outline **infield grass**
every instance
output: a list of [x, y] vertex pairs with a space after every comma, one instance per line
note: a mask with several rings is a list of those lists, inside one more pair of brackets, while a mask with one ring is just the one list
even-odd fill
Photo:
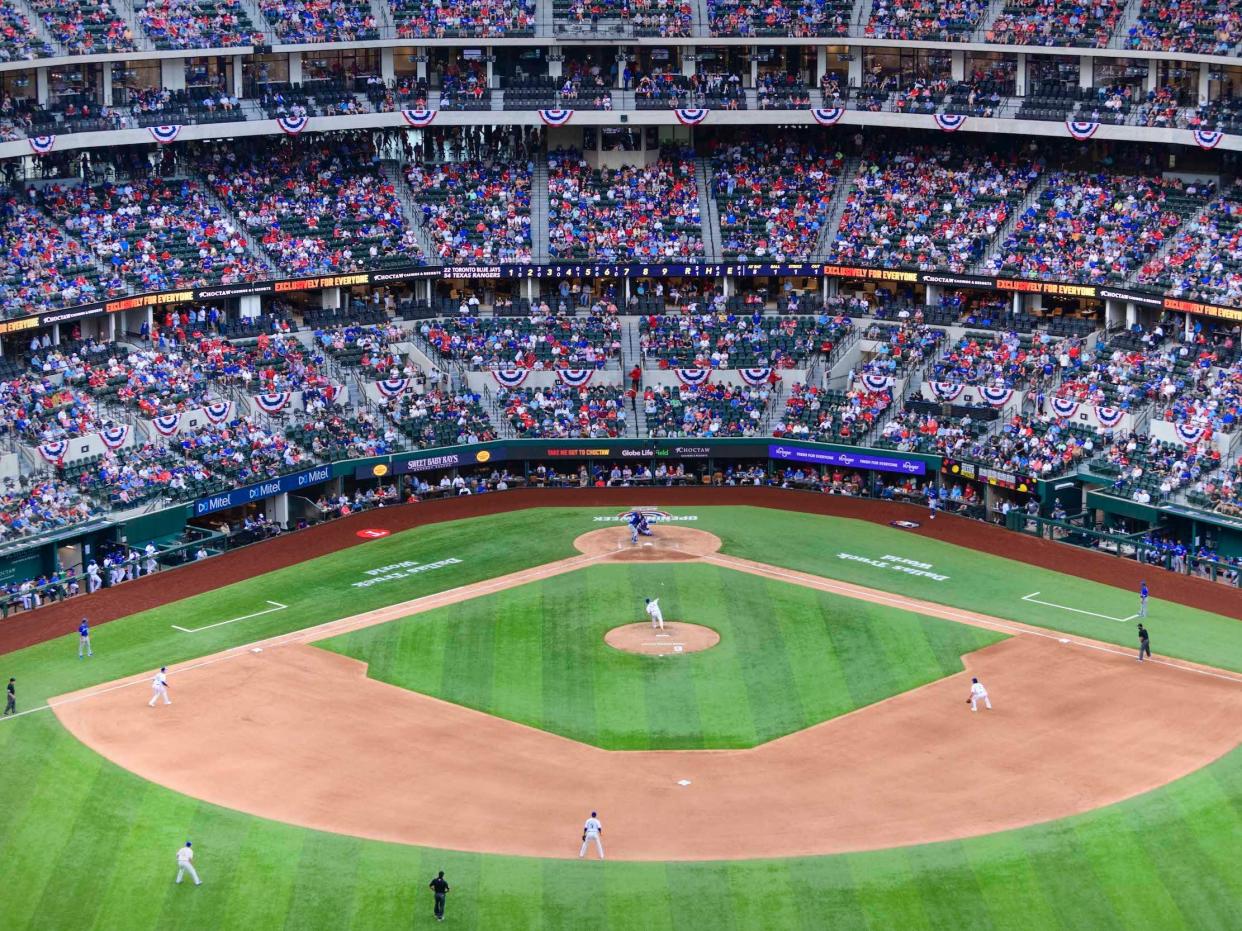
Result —
[[[713, 749], [751, 747], [963, 670], [960, 656], [1005, 638], [1001, 634], [706, 565], [672, 564], [600, 565], [344, 635], [316, 644], [368, 663], [373, 678], [610, 749]], [[609, 629], [643, 619], [644, 597], [657, 597], [670, 624], [683, 620], [711, 627], [722, 636], [719, 645], [702, 652], [664, 657], [640, 656], [612, 649], [602, 639]]]

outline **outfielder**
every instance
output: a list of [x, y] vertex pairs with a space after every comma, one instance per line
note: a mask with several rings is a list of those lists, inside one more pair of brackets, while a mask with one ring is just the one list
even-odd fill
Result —
[[1140, 606], [1139, 617], [1147, 617], [1147, 604], [1149, 595], [1149, 591], [1145, 581], [1142, 581], [1140, 588]]
[[653, 536], [646, 517], [642, 512], [635, 510], [630, 513], [628, 520], [631, 531], [631, 540], [632, 544], [637, 544], [639, 535], [648, 536]]
[[653, 629], [664, 630], [664, 621], [660, 607], [657, 599], [647, 598], [645, 609], [651, 620]]
[[79, 659], [82, 659], [84, 650], [87, 657], [93, 656], [93, 652], [90, 639], [90, 633], [87, 619], [83, 618], [78, 628], [79, 640]]
[[585, 857], [589, 842], [593, 840], [600, 860], [604, 860], [604, 852], [601, 839], [602, 825], [597, 817], [597, 813], [593, 811], [584, 824], [580, 854], [580, 858]]
[[971, 706], [972, 713], [977, 711], [977, 703], [982, 700], [988, 710], [992, 709], [987, 691], [984, 686], [980, 683], [978, 678], [972, 678], [972, 683], [970, 693], [970, 697], [966, 700]]
[[187, 840], [184, 846], [179, 849], [176, 856], [178, 867], [175, 883], [180, 885], [184, 874], [188, 872], [196, 886], [202, 883], [192, 863], [193, 856], [192, 843]]
[[167, 672], [166, 667], [161, 667], [152, 680], [152, 685], [153, 693], [148, 705], [153, 707], [161, 696], [165, 705], [172, 704], [168, 694]]

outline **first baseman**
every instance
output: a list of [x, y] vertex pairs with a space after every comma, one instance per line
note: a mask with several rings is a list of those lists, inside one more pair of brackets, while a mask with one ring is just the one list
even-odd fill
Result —
[[176, 856], [178, 867], [175, 883], [181, 884], [184, 873], [188, 872], [196, 886], [202, 883], [192, 863], [193, 855], [194, 855], [191, 842], [187, 840], [184, 846], [179, 849]]
[[972, 678], [972, 683], [970, 693], [970, 697], [966, 700], [971, 706], [972, 713], [977, 711], [977, 704], [980, 700], [984, 702], [985, 706], [988, 710], [992, 709], [989, 696], [985, 687], [980, 683], [978, 678]]
[[600, 861], [604, 859], [604, 852], [601, 839], [602, 825], [598, 818], [597, 813], [593, 811], [590, 816], [585, 822], [582, 837], [582, 842], [579, 858], [585, 857], [589, 842], [594, 841]]
[[657, 599], [646, 598], [646, 612], [651, 619], [653, 629], [664, 630], [664, 621], [661, 610]]
[[153, 693], [148, 706], [154, 706], [159, 698], [162, 697], [164, 704], [172, 704], [168, 694], [167, 671], [166, 667], [161, 667], [152, 680], [152, 685]]
[[93, 656], [93, 651], [91, 645], [89, 626], [87, 618], [83, 618], [78, 628], [79, 640], [79, 659], [82, 659], [84, 650], [87, 657]]

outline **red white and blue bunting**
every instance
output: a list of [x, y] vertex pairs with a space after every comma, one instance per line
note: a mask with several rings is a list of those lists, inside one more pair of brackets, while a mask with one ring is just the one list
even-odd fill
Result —
[[585, 368], [583, 369], [557, 369], [557, 376], [560, 382], [566, 386], [578, 388], [584, 386], [590, 382], [594, 374], [594, 369]]
[[180, 431], [181, 419], [181, 413], [173, 413], [155, 417], [152, 421], [152, 425], [156, 432], [165, 437], [176, 435]]
[[845, 112], [845, 108], [841, 107], [836, 107], [832, 108], [816, 108], [812, 109], [812, 114], [816, 122], [822, 125], [828, 126], [835, 125], [842, 117]]
[[158, 143], [162, 145], [174, 142], [178, 137], [182, 129], [182, 125], [161, 125], [148, 127], [149, 132], [152, 138]]
[[101, 440], [108, 450], [116, 450], [125, 444], [131, 434], [132, 426], [128, 425], [115, 425], [103, 428], [99, 434]]
[[206, 403], [203, 408], [204, 415], [211, 424], [216, 425], [223, 423], [228, 419], [231, 413], [233, 405], [231, 401], [221, 401]]
[[965, 386], [962, 384], [956, 384], [944, 382], [931, 382], [931, 389], [936, 398], [943, 401], [951, 402], [957, 399], [962, 393]]
[[1193, 136], [1196, 143], [1200, 148], [1208, 150], [1214, 149], [1219, 143], [1223, 137], [1223, 133], [1219, 131], [1195, 130]]
[[307, 126], [309, 122], [309, 116], [290, 116], [286, 117], [278, 117], [276, 121], [280, 129], [286, 134], [295, 136], [301, 133]]
[[1078, 141], [1086, 141], [1093, 137], [1099, 128], [1100, 123], [1096, 122], [1088, 121], [1066, 120], [1066, 127], [1071, 137]]
[[754, 368], [745, 368], [739, 369], [740, 376], [747, 385], [754, 386], [758, 386], [766, 383], [771, 375], [773, 369], [769, 367], [756, 367]]
[[574, 113], [573, 109], [553, 108], [548, 109], [542, 109], [538, 110], [540, 118], [545, 125], [555, 127], [566, 125], [571, 119]]
[[329, 384], [320, 386], [319, 390], [326, 403], [331, 404], [335, 404], [339, 402], [346, 391], [346, 386], [343, 384]]
[[942, 130], [948, 132], [954, 132], [961, 128], [964, 124], [967, 118], [965, 115], [953, 114], [942, 114], [938, 113], [934, 115], [934, 120], [937, 126]]
[[50, 441], [40, 445], [38, 450], [43, 458], [48, 462], [52, 464], [59, 464], [68, 448], [68, 443], [65, 439], [64, 440]]
[[424, 128], [430, 125], [435, 119], [437, 115], [437, 111], [432, 109], [423, 109], [405, 109], [401, 110], [402, 116], [408, 125], [415, 128]]
[[1175, 432], [1179, 440], [1188, 445], [1197, 443], [1205, 434], [1206, 428], [1202, 426], [1177, 423], [1175, 426]]
[[1053, 397], [1050, 402], [1053, 413], [1057, 416], [1063, 418], [1071, 418], [1079, 411], [1080, 403], [1072, 399], [1065, 398]]
[[888, 389], [891, 385], [893, 380], [890, 376], [883, 375], [876, 373], [866, 372], [861, 375], [862, 382], [865, 389], [872, 392], [880, 392]]
[[980, 398], [993, 407], [1002, 407], [1009, 402], [1013, 395], [1013, 389], [1005, 387], [995, 386], [981, 386], [979, 389]]
[[692, 126], [697, 125], [703, 122], [709, 114], [710, 110], [705, 108], [679, 108], [674, 110], [677, 119], [683, 126]]
[[1104, 406], [1095, 406], [1095, 417], [1101, 425], [1107, 428], [1111, 428], [1117, 426], [1121, 421], [1124, 415], [1124, 411], [1120, 409]]
[[497, 383], [503, 387], [511, 389], [521, 386], [526, 380], [529, 375], [529, 369], [521, 368], [507, 368], [505, 369], [493, 369], [492, 374]]
[[276, 414], [282, 411], [289, 405], [291, 398], [290, 392], [266, 392], [255, 396], [254, 400], [258, 407], [269, 415]]
[[33, 153], [37, 155], [43, 155], [47, 154], [53, 150], [57, 137], [54, 135], [41, 135], [37, 136], [29, 137], [28, 142]]
[[376, 388], [379, 394], [384, 398], [390, 400], [399, 396], [405, 392], [410, 386], [410, 379], [406, 378], [395, 378], [376, 382]]
[[673, 370], [676, 376], [682, 384], [688, 387], [698, 387], [707, 384], [710, 378], [711, 372], [711, 368], [679, 368]]

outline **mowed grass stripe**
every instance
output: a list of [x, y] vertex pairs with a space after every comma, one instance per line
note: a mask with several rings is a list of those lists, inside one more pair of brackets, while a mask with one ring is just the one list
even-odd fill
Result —
[[[753, 725], [749, 734], [743, 734], [743, 746], [762, 742], [764, 735], [790, 733], [800, 730], [819, 719], [818, 709], [804, 709], [788, 654], [799, 645], [787, 643], [778, 618], [790, 613], [803, 618], [809, 616], [808, 605], [814, 600], [811, 591], [788, 591], [788, 586], [764, 580], [753, 586], [734, 586], [735, 574], [719, 568], [716, 574], [720, 584], [722, 600], [733, 614], [736, 667], [746, 696], [745, 708]], [[779, 609], [774, 602], [774, 592], [784, 588], [785, 603]]]
[[864, 924], [861, 907], [856, 895], [850, 857], [832, 857], [828, 858], [798, 858], [786, 861], [791, 891], [802, 915], [802, 927], [810, 931], [826, 928], [840, 929], [861, 928]]
[[[542, 893], [543, 879], [539, 861], [521, 858], [490, 858], [482, 861], [479, 879], [475, 924], [478, 928], [537, 928], [542, 922], [543, 908]], [[433, 895], [429, 891], [426, 897], [428, 916], [433, 912]]]
[[1114, 809], [1103, 813], [1089, 824], [1078, 823], [1076, 834], [1084, 854], [1092, 863], [1095, 876], [1113, 892], [1108, 896], [1118, 920], [1125, 926], [1132, 927], [1139, 920], [1152, 920], [1171, 930], [1186, 927], [1184, 918], [1165, 886], [1161, 870], [1154, 865], [1136, 834], [1136, 813], [1133, 809], [1122, 811]]
[[[1121, 928], [1109, 899], [1115, 895], [1123, 895], [1133, 882], [1143, 882], [1146, 876], [1130, 876], [1122, 887], [1114, 889], [1096, 875], [1093, 862], [1080, 845], [1075, 830], [1078, 821], [1062, 820], [1049, 825], [1047, 833], [1027, 834], [1023, 839], [1038, 850], [1030, 858], [1046, 899], [1052, 906], [1062, 928]], [[1083, 895], [1085, 889], [1095, 890], [1092, 895]], [[1160, 927], [1159, 923], [1148, 923], [1146, 927]]]
[[[297, 880], [297, 868], [303, 848], [310, 839], [312, 832], [251, 818], [248, 830], [237, 846], [234, 863], [228, 865], [232, 872], [233, 880], [228, 886], [227, 898], [223, 905], [221, 927], [285, 927]], [[196, 865], [205, 885], [199, 889], [179, 887], [181, 893], [220, 895], [209, 890], [213, 879], [207, 859]], [[220, 863], [217, 852], [209, 863]]]
[[984, 929], [996, 927], [995, 922], [983, 894], [979, 877], [970, 863], [960, 842], [951, 841], [934, 846], [920, 846], [908, 848], [905, 852], [919, 887], [922, 901], [933, 927], [940, 928], [959, 923], [965, 927]]
[[[878, 929], [916, 929], [928, 931], [934, 927], [922, 900], [920, 877], [916, 875], [905, 852], [900, 849], [877, 854], [861, 855], [853, 860], [853, 874], [858, 902], [867, 927]], [[947, 881], [947, 876], [939, 875], [936, 881]]]
[[[1033, 868], [1029, 853], [1018, 832], [1005, 832], [966, 841], [961, 844], [963, 858], [976, 875], [979, 896], [988, 909], [994, 926], [998, 928], [1057, 928], [1060, 923]], [[934, 869], [934, 864], [929, 864], [929, 869]]]
[[[729, 584], [732, 575], [702, 567], [707, 571], [674, 573], [670, 583], [677, 593], [681, 609], [678, 613], [687, 621], [714, 628], [721, 636], [720, 644], [708, 651], [656, 660], [643, 660], [651, 668], [652, 680], [664, 679], [686, 684], [686, 733], [699, 736], [691, 748], [745, 747], [760, 742], [762, 706], [757, 705], [749, 689], [753, 673], [750, 661], [756, 642], [748, 614], [758, 586], [732, 588]], [[666, 726], [668, 739], [655, 742], [659, 748], [669, 749], [681, 747], [674, 730]], [[680, 700], [670, 695], [669, 701]]]
[[1196, 928], [1224, 928], [1237, 921], [1239, 903], [1242, 899], [1228, 885], [1224, 876], [1216, 879], [1217, 867], [1201, 848], [1184, 821], [1180, 819], [1164, 822], [1145, 806], [1138, 806], [1131, 816], [1135, 827], [1134, 842], [1142, 846], [1147, 861], [1152, 864], [1159, 876], [1165, 891], [1179, 909], [1183, 924]]
[[359, 839], [315, 832], [309, 836], [298, 857], [294, 886], [286, 919], [286, 926], [292, 928], [308, 927], [317, 922], [330, 927], [344, 928], [349, 926], [352, 916], [353, 898], [351, 892], [357, 880], [357, 864], [363, 841]]

